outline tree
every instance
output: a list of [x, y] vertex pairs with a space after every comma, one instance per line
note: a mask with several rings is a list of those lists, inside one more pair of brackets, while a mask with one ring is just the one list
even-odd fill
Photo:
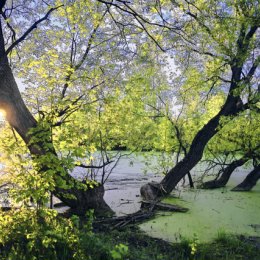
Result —
[[229, 164], [225, 167], [224, 165], [223, 169], [220, 169], [218, 173], [216, 178], [213, 180], [202, 183], [203, 184], [199, 187], [206, 189], [211, 189], [224, 187], [226, 185], [235, 169], [236, 169], [241, 166], [242, 166], [249, 160], [247, 156], [245, 154], [245, 156], [239, 159], [234, 160]]
[[[141, 188], [141, 192], [145, 198], [152, 199], [164, 194], [169, 194], [177, 184], [202, 158], [204, 149], [209, 141], [223, 127], [220, 123], [225, 118], [230, 120], [249, 108], [259, 110], [256, 104], [260, 101], [255, 76], [259, 62], [259, 56], [257, 56], [257, 46], [259, 42], [258, 28], [259, 24], [259, 3], [255, 1], [185, 1], [148, 1], [144, 4], [135, 2], [98, 0], [110, 8], [114, 7], [118, 16], [133, 16], [137, 24], [141, 26], [160, 50], [165, 51], [173, 50], [172, 54], [178, 63], [180, 69], [192, 68], [198, 71], [196, 77], [192, 79], [197, 85], [197, 93], [207, 99], [211, 96], [221, 92], [226, 96], [220, 108], [200, 129], [194, 137], [189, 150], [182, 160], [173, 167], [167, 174], [160, 184], [149, 184]], [[121, 18], [120, 23], [127, 27], [126, 23]]]
[[207, 92], [209, 93], [217, 88], [225, 88], [226, 99], [219, 111], [199, 130], [193, 139], [189, 150], [186, 156], [173, 168], [168, 173], [163, 179], [159, 185], [147, 184], [141, 188], [142, 195], [147, 199], [153, 199], [164, 194], [168, 194], [174, 189], [177, 184], [202, 158], [204, 149], [213, 136], [220, 130], [221, 126], [220, 121], [225, 117], [233, 118], [246, 109], [252, 109], [259, 100], [259, 94], [255, 82], [256, 78], [254, 76], [260, 61], [259, 56], [255, 55], [259, 40], [258, 36], [259, 18], [259, 3], [256, 1], [236, 1], [234, 4], [229, 1], [187, 1], [180, 3], [176, 1], [173, 9], [178, 10], [185, 24], [180, 31], [186, 35], [180, 36], [183, 38], [182, 45], [189, 54], [189, 59], [192, 54], [198, 59], [203, 56], [200, 73], [207, 81], [209, 88]]
[[[39, 206], [47, 201], [49, 190], [70, 207], [77, 214], [85, 214], [86, 210], [94, 208], [98, 214], [110, 210], [103, 199], [104, 189], [103, 184], [106, 178], [104, 167], [111, 165], [113, 160], [107, 151], [117, 145], [132, 147], [141, 140], [144, 145], [143, 130], [152, 128], [151, 112], [147, 111], [142, 101], [145, 97], [144, 93], [151, 93], [146, 97], [154, 104], [157, 89], [148, 81], [157, 73], [159, 67], [154, 66], [141, 46], [150, 44], [140, 35], [144, 32], [134, 25], [132, 30], [128, 30], [117, 23], [109, 9], [96, 1], [38, 1], [18, 2], [1, 1], [0, 60], [1, 73], [0, 82], [0, 108], [6, 112], [6, 118], [12, 128], [5, 129], [6, 140], [2, 140], [2, 146], [14, 156], [12, 169], [15, 173], [14, 164], [19, 170], [14, 179], [19, 187], [19, 199], [25, 201], [31, 197]], [[75, 167], [81, 167], [90, 171], [85, 178], [78, 180], [72, 177], [69, 172]], [[24, 80], [26, 90], [22, 98], [14, 77], [14, 73]], [[93, 155], [100, 150], [101, 164], [93, 165], [94, 160]], [[102, 178], [96, 179], [93, 170], [103, 169]], [[135, 62], [134, 58], [140, 50], [141, 54]], [[142, 75], [138, 70], [142, 66]], [[30, 156], [26, 156], [29, 150]]]
[[[144, 5], [125, 1], [85, 1], [29, 1], [25, 9], [24, 3], [1, 1], [0, 54], [0, 108], [6, 111], [6, 117], [12, 128], [20, 135], [31, 155], [31, 162], [36, 172], [32, 176], [48, 176], [48, 187], [43, 187], [43, 191], [51, 191], [74, 210], [77, 214], [84, 214], [87, 209], [94, 208], [99, 211], [108, 208], [103, 199], [104, 187], [96, 182], [84, 180], [80, 181], [71, 177], [69, 171], [76, 165], [91, 169], [100, 167], [92, 164], [84, 166], [81, 159], [85, 157], [86, 143], [89, 150], [88, 162], [92, 161], [91, 157], [97, 149], [106, 150], [114, 143], [130, 146], [144, 134], [152, 136], [154, 132], [154, 114], [145, 104], [156, 105], [159, 90], [146, 84], [149, 77], [155, 73], [153, 69], [145, 76], [132, 72], [153, 64], [158, 50], [169, 51], [175, 58], [180, 71], [188, 71], [189, 75], [182, 80], [193, 88], [198, 97], [202, 96], [207, 100], [221, 93], [226, 96], [219, 110], [214, 112], [211, 118], [205, 121], [193, 138], [190, 147], [186, 149], [184, 158], [171, 169], [159, 185], [147, 185], [141, 189], [147, 198], [154, 198], [159, 195], [170, 193], [179, 181], [199, 162], [208, 143], [221, 129], [223, 118], [230, 120], [247, 109], [259, 109], [256, 104], [259, 100], [255, 74], [259, 63], [257, 55], [259, 16], [257, 1], [238, 1], [234, 3], [227, 1], [148, 1]], [[125, 142], [114, 140], [115, 136], [125, 137], [128, 129], [116, 126], [117, 117], [111, 116], [112, 111], [127, 127], [132, 126], [136, 134], [131, 140]], [[12, 73], [14, 72], [24, 79], [28, 87], [28, 95], [23, 101]], [[120, 104], [121, 111], [131, 110], [137, 117], [121, 118], [122, 113], [114, 108], [114, 104]], [[135, 79], [133, 84], [124, 84], [123, 77], [131, 82], [131, 77]], [[142, 93], [147, 93], [148, 103], [145, 97], [135, 103]], [[86, 122], [81, 123], [79, 119], [90, 121], [86, 130]], [[104, 155], [103, 166], [110, 162]], [[38, 95], [30, 99], [30, 93], [35, 94], [36, 88]], [[132, 61], [137, 55], [140, 63]], [[103, 117], [103, 111], [111, 111], [107, 115]], [[141, 91], [133, 87], [136, 82]], [[66, 146], [70, 147], [73, 152], [66, 151]], [[63, 149], [62, 154], [58, 152], [57, 147]], [[93, 149], [90, 139], [96, 144]], [[92, 134], [93, 138], [89, 138], [88, 131]], [[179, 137], [180, 144], [185, 140]], [[96, 128], [91, 126], [92, 119]], [[157, 65], [163, 62], [159, 58]], [[145, 146], [145, 137], [141, 146]], [[138, 128], [134, 128], [133, 121]]]
[[[46, 26], [49, 16], [65, 6], [62, 4], [54, 5], [35, 2], [28, 3], [28, 8], [24, 9], [25, 4], [11, 3], [11, 7], [6, 1], [1, 1], [1, 5], [0, 52], [1, 79], [0, 84], [0, 107], [6, 111], [6, 118], [9, 123], [21, 137], [30, 151], [34, 165], [35, 170], [40, 173], [49, 177], [49, 180], [46, 176], [46, 182], [54, 182], [54, 185], [46, 185], [46, 190], [50, 190], [59, 198], [68, 205], [78, 214], [85, 214], [87, 209], [93, 208], [101, 212], [109, 209], [103, 199], [104, 189], [102, 185], [97, 185], [94, 190], [89, 188], [87, 183], [80, 182], [70, 176], [66, 167], [63, 162], [59, 158], [53, 145], [52, 136], [52, 116], [42, 113], [43, 117], [38, 120], [38, 123], [26, 106], [21, 96], [11, 69], [10, 62], [14, 59], [19, 58], [19, 48], [25, 39], [31, 36], [36, 42], [39, 35], [33, 35], [34, 30], [44, 22]], [[67, 67], [64, 72], [66, 76], [63, 81], [63, 86], [61, 100], [63, 100], [74, 70], [79, 69], [83, 63], [93, 39], [95, 32], [100, 24], [98, 22], [95, 26], [91, 35], [88, 43], [77, 63]], [[70, 100], [61, 108], [56, 112], [59, 118], [65, 117], [73, 111], [73, 104], [75, 107], [81, 98], [77, 97], [72, 101]], [[45, 74], [39, 68], [39, 74], [43, 74], [41, 78], [48, 78], [50, 81], [54, 79]], [[25, 26], [24, 31], [17, 27], [17, 21]], [[27, 16], [28, 20], [22, 19], [20, 13], [24, 11]], [[44, 37], [48, 44], [44, 46], [48, 51], [48, 45], [52, 39]], [[71, 51], [71, 55], [77, 55], [73, 48], [75, 47], [72, 42]], [[49, 87], [52, 88], [55, 83], [49, 81]], [[27, 21], [31, 23], [26, 29]], [[39, 44], [35, 44], [35, 48], [40, 47]], [[74, 7], [66, 6], [68, 9]], [[47, 51], [49, 57], [52, 55]], [[100, 16], [96, 20], [100, 21]], [[27, 47], [22, 46], [22, 49]], [[32, 55], [35, 55], [33, 51]]]
[[245, 113], [241, 113], [238, 117], [229, 122], [225, 122], [225, 124], [215, 137], [210, 141], [206, 149], [207, 158], [203, 161], [208, 164], [208, 171], [217, 170], [217, 175], [215, 180], [205, 182], [200, 185], [204, 188], [217, 188], [225, 186], [235, 169], [243, 165], [247, 164], [255, 166], [259, 164], [259, 143], [258, 139], [259, 133], [258, 127], [259, 115], [252, 111], [246, 111]]

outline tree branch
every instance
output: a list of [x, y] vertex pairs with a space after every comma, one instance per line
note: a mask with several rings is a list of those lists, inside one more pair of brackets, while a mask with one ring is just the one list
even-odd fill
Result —
[[5, 20], [8, 27], [11, 31], [12, 33], [12, 41], [15, 41], [16, 39], [16, 33], [14, 29], [8, 21], [8, 19], [5, 13], [3, 11], [2, 15], [4, 19]]
[[95, 27], [90, 35], [87, 45], [86, 49], [81, 59], [75, 66], [70, 66], [75, 70], [73, 71], [69, 71], [65, 79], [66, 82], [63, 87], [61, 95], [61, 99], [63, 99], [65, 96], [67, 89], [69, 86], [69, 82], [73, 73], [75, 71], [81, 68], [81, 67], [86, 59], [88, 55], [92, 45], [98, 29], [107, 12], [107, 9], [102, 16], [99, 22], [96, 27]]
[[2, 13], [2, 9], [5, 5], [7, 0], [0, 0], [0, 13]]
[[103, 164], [98, 166], [90, 165], [78, 164], [74, 164], [78, 167], [79, 167], [87, 169], [99, 169], [103, 168], [111, 163], [115, 162], [113, 161], [108, 161]]
[[46, 15], [37, 21], [28, 29], [27, 30], [21, 37], [12, 43], [6, 51], [6, 55], [12, 51], [12, 49], [24, 40], [26, 39], [26, 38], [33, 30], [37, 28], [38, 24], [39, 24], [47, 19], [52, 12], [63, 6], [64, 5], [61, 5], [50, 9], [46, 14]]

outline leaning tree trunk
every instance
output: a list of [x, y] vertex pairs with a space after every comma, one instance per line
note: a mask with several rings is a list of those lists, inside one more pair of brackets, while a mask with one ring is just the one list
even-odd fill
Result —
[[260, 165], [258, 165], [249, 173], [242, 183], [241, 183], [231, 190], [234, 191], [250, 191], [256, 184], [260, 177]]
[[[54, 148], [46, 150], [44, 143], [37, 143], [37, 146], [30, 144], [31, 136], [28, 130], [35, 128], [37, 126], [37, 122], [25, 105], [11, 70], [5, 50], [4, 43], [4, 39], [1, 26], [1, 19], [0, 21], [0, 108], [6, 111], [6, 119], [9, 123], [17, 132], [25, 142], [33, 158], [45, 155], [46, 153], [50, 153], [59, 160]], [[58, 198], [71, 208], [74, 213], [79, 215], [83, 214], [90, 209], [94, 209], [97, 214], [107, 212], [111, 213], [112, 211], [103, 199], [104, 191], [104, 187], [100, 185], [92, 189], [83, 190], [81, 183], [75, 179], [64, 169], [63, 173], [57, 171], [56, 176], [63, 179], [70, 188], [68, 189], [61, 189], [57, 184], [53, 192]], [[43, 166], [43, 171], [49, 168]], [[73, 197], [67, 195], [73, 195]], [[50, 142], [51, 144], [51, 137]]]
[[[176, 124], [175, 124], [171, 121], [175, 129], [176, 135], [176, 137], [179, 143], [179, 147], [177, 155], [177, 164], [179, 160], [179, 156], [181, 152], [181, 149], [184, 153], [184, 156], [188, 155], [187, 154], [187, 150], [184, 144], [183, 143], [181, 135], [181, 131], [179, 129]], [[189, 182], [190, 188], [194, 188], [194, 185], [190, 171], [187, 173]]]
[[196, 135], [193, 140], [189, 151], [179, 163], [177, 163], [175, 167], [171, 169], [163, 179], [160, 184], [147, 184], [141, 187], [141, 194], [146, 199], [155, 199], [163, 195], [168, 194], [173, 190], [181, 179], [199, 162], [202, 157], [204, 149], [209, 140], [220, 130], [219, 120], [223, 116], [234, 116], [244, 109], [244, 106], [239, 94], [242, 90], [242, 83], [249, 84], [259, 64], [259, 60], [256, 59], [246, 76], [243, 75], [243, 79], [241, 82], [242, 69], [246, 60], [250, 47], [251, 40], [254, 36], [258, 28], [258, 24], [253, 24], [252, 26], [248, 26], [248, 32], [244, 26], [241, 27], [235, 46], [237, 50], [234, 56], [232, 54], [232, 60], [230, 60], [229, 64], [231, 68], [231, 78], [228, 96], [224, 104], [217, 115], [215, 116], [206, 124], [202, 128]]
[[211, 189], [220, 188], [225, 186], [229, 180], [231, 175], [234, 171], [237, 168], [245, 164], [249, 159], [247, 157], [243, 157], [239, 159], [234, 161], [225, 168], [219, 178], [209, 181], [202, 183], [202, 186], [201, 184], [200, 188], [205, 189]]
[[208, 123], [204, 125], [202, 129], [197, 133], [192, 142], [190, 149], [187, 154], [175, 167], [171, 169], [159, 184], [151, 183], [146, 184], [141, 187], [141, 194], [145, 200], [153, 200], [157, 198], [170, 193], [176, 186], [182, 178], [186, 176], [191, 169], [201, 160], [203, 153], [205, 147], [208, 142], [220, 129], [219, 124], [220, 118], [223, 116], [234, 116], [243, 109], [243, 104], [239, 96], [235, 96], [232, 94], [234, 90], [238, 88], [238, 84], [240, 77], [242, 69], [241, 67], [233, 67], [232, 70], [232, 78], [229, 93], [225, 103], [222, 108], [217, 115], [212, 118]]

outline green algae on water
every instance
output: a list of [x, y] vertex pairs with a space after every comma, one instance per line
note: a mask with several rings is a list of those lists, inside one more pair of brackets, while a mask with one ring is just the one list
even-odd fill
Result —
[[221, 233], [242, 234], [250, 236], [260, 236], [260, 185], [258, 184], [251, 192], [235, 192], [229, 191], [229, 186], [228, 188], [212, 190], [183, 190], [178, 194], [172, 194], [179, 197], [178, 198], [174, 197], [167, 198], [164, 202], [175, 204], [189, 208], [188, 213], [172, 213], [165, 216], [157, 216], [155, 219], [140, 225], [142, 230], [146, 231], [149, 235], [167, 240], [173, 242], [178, 242], [184, 239], [192, 240], [196, 236], [200, 242], [208, 242], [215, 238]]

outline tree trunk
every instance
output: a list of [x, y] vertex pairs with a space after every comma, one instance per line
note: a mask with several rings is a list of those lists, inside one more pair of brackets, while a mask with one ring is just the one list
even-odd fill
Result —
[[242, 158], [234, 161], [224, 169], [222, 173], [219, 178], [216, 179], [211, 181], [208, 181], [204, 183], [200, 186], [200, 188], [205, 189], [211, 189], [220, 188], [225, 186], [229, 180], [231, 175], [235, 169], [241, 166], [247, 162], [248, 160], [248, 158], [244, 157]]
[[186, 173], [188, 174], [188, 177], [190, 188], [194, 188], [194, 185], [191, 174], [190, 172]]
[[[170, 120], [171, 121], [173, 126], [175, 129], [177, 139], [179, 143], [179, 148], [178, 150], [176, 163], [180, 162], [179, 161], [179, 156], [181, 152], [181, 150], [183, 151], [185, 156], [187, 155], [187, 150], [184, 144], [183, 143], [181, 135], [181, 131], [180, 130], [177, 126], [176, 124], [175, 124]], [[187, 173], [189, 182], [190, 188], [194, 188], [194, 185], [190, 171]]]
[[234, 191], [250, 191], [256, 184], [260, 177], [260, 165], [258, 165], [249, 173], [242, 183], [241, 183], [231, 190]]
[[[50, 152], [59, 160], [54, 149], [50, 150], [46, 150], [44, 144], [37, 143], [37, 146], [29, 144], [32, 136], [29, 135], [29, 130], [37, 126], [37, 122], [27, 108], [22, 98], [9, 64], [8, 59], [5, 53], [4, 37], [3, 37], [1, 25], [1, 19], [0, 22], [0, 108], [6, 111], [6, 119], [9, 123], [18, 133], [27, 145], [32, 157], [36, 158]], [[94, 209], [97, 214], [102, 214], [106, 211], [111, 214], [112, 211], [103, 199], [104, 189], [102, 185], [99, 186], [92, 189], [84, 190], [83, 188], [79, 188], [81, 183], [75, 179], [64, 169], [66, 173], [65, 175], [57, 171], [56, 175], [62, 178], [72, 188], [66, 189], [62, 189], [56, 186], [53, 194], [70, 207], [75, 213], [80, 215], [85, 214], [87, 210]], [[75, 196], [68, 198], [67, 194]], [[49, 169], [46, 166], [44, 170]], [[51, 137], [49, 142], [51, 143]]]

